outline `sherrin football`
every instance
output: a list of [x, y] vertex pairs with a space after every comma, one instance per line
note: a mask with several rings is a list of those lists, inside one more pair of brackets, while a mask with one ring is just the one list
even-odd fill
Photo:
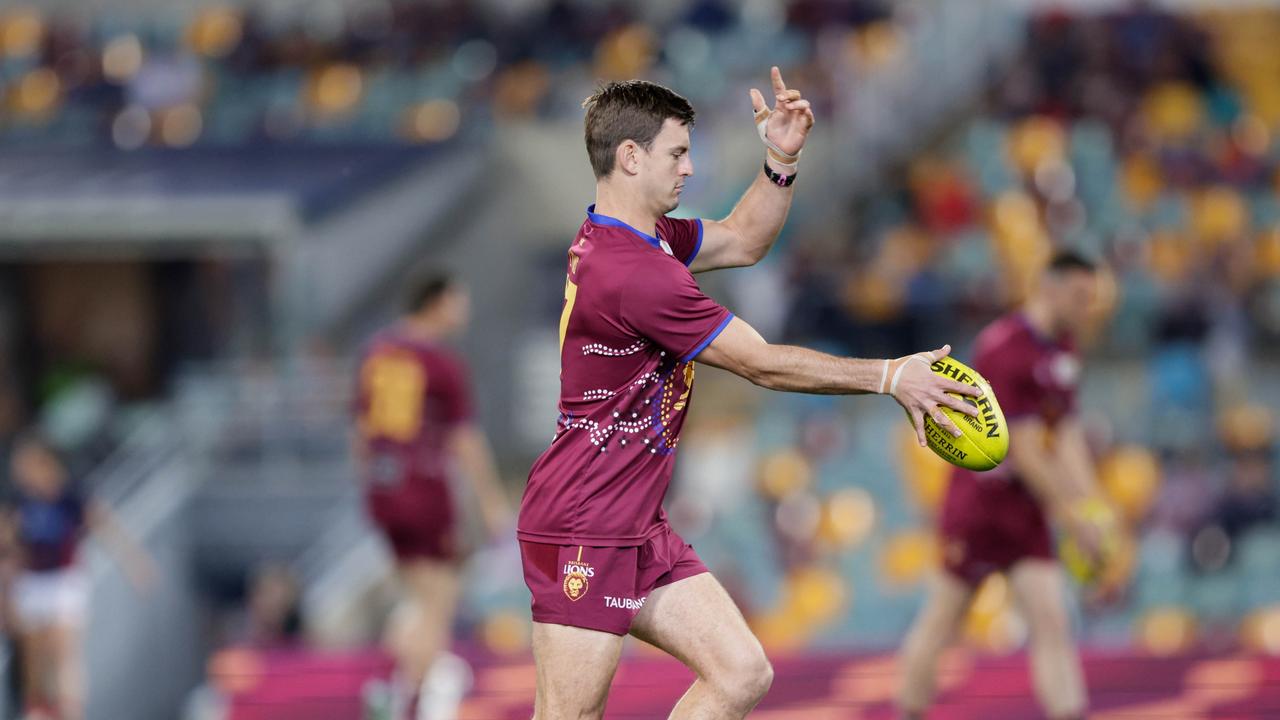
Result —
[[931, 368], [934, 373], [978, 388], [983, 394], [975, 398], [965, 397], [961, 398], [978, 409], [978, 416], [972, 417], [946, 407], [939, 408], [960, 430], [962, 435], [958, 438], [940, 427], [927, 414], [924, 419], [927, 444], [936, 454], [952, 464], [974, 471], [985, 471], [993, 469], [1003, 461], [1008, 451], [1009, 441], [1008, 427], [996, 397], [988, 381], [968, 366], [949, 357], [932, 362]]

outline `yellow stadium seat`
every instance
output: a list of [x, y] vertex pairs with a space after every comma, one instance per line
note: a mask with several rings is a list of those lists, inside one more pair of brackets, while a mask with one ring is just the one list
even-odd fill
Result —
[[1138, 646], [1155, 655], [1164, 656], [1176, 655], [1189, 649], [1195, 643], [1197, 632], [1197, 625], [1194, 617], [1187, 609], [1174, 606], [1154, 608], [1141, 617], [1136, 624]]
[[937, 541], [932, 533], [917, 528], [898, 533], [889, 539], [883, 548], [880, 560], [881, 574], [892, 585], [905, 586], [919, 583], [930, 569], [936, 566], [938, 558]]
[[1182, 141], [1188, 139], [1201, 127], [1205, 114], [1203, 100], [1199, 92], [1189, 85], [1179, 82], [1168, 82], [1153, 88], [1144, 100], [1143, 111], [1149, 127], [1154, 135], [1159, 139], [1167, 141]]
[[1161, 483], [1160, 468], [1154, 456], [1147, 449], [1137, 446], [1123, 446], [1114, 450], [1103, 459], [1098, 468], [1099, 480], [1107, 495], [1129, 523], [1136, 523], [1145, 516], [1155, 498]]

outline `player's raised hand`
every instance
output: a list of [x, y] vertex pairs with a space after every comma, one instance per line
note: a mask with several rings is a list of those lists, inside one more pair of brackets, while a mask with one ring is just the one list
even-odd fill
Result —
[[933, 362], [949, 355], [951, 351], [950, 344], [936, 350], [919, 353], [887, 362], [883, 392], [888, 392], [907, 411], [917, 435], [918, 442], [923, 447], [927, 446], [923, 419], [927, 413], [939, 427], [957, 437], [962, 434], [955, 425], [939, 408], [943, 406], [974, 417], [978, 415], [977, 406], [949, 393], [967, 397], [976, 397], [982, 394], [978, 388], [944, 377], [933, 372], [930, 367]]
[[778, 67], [772, 66], [771, 71], [772, 88], [775, 100], [773, 110], [769, 109], [764, 96], [758, 89], [752, 88], [750, 94], [758, 128], [763, 118], [764, 122], [762, 138], [767, 145], [772, 145], [787, 156], [797, 156], [804, 147], [808, 133], [816, 121], [808, 100], [803, 99], [799, 90], [787, 88]]

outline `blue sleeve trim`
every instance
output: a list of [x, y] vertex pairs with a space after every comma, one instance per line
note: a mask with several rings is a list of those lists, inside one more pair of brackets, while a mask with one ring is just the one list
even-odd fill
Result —
[[717, 338], [735, 316], [732, 312], [729, 312], [725, 319], [694, 349], [682, 358], [682, 362], [688, 362], [694, 359], [703, 350]]
[[692, 252], [684, 263], [686, 267], [690, 266], [700, 250], [703, 240], [703, 231], [704, 233], [703, 223], [701, 218], [696, 218], [695, 221], [697, 223], [698, 233], [696, 244]]

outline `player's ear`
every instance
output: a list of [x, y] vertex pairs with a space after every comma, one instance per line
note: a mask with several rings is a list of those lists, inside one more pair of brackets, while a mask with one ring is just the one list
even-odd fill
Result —
[[616, 163], [618, 168], [630, 175], [634, 175], [638, 173], [640, 165], [640, 147], [635, 141], [628, 139], [620, 143], [616, 151]]

